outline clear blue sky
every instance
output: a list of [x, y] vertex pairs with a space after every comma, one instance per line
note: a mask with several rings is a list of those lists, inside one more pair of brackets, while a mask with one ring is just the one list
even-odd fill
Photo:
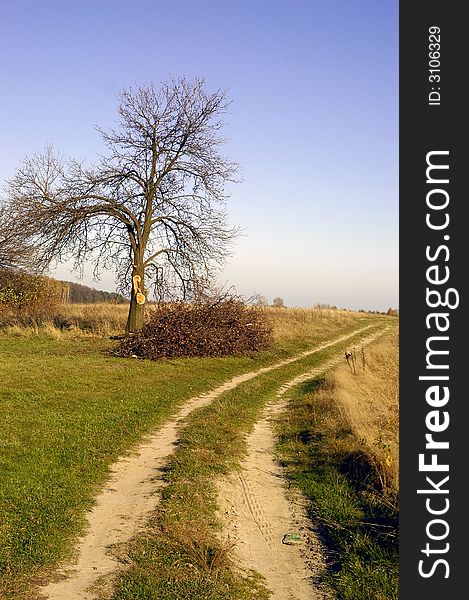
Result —
[[[347, 307], [384, 310], [398, 303], [398, 0], [253, 0], [249, 1], [181, 0], [177, 2], [150, 0], [2, 0], [0, 20], [1, 109], [0, 181], [10, 176], [23, 157], [52, 143], [66, 155], [92, 159], [101, 146], [94, 125], [112, 125], [115, 119], [116, 93], [124, 87], [163, 80], [170, 76], [205, 77], [209, 88], [227, 88], [233, 103], [225, 132], [229, 140], [225, 152], [242, 165], [242, 183], [231, 187], [228, 208], [231, 221], [246, 230], [219, 281], [233, 283], [241, 294], [261, 293], [269, 299], [280, 295], [288, 305], [310, 306], [318, 302]], [[83, 283], [112, 290], [113, 274], [105, 274], [100, 284], [93, 283], [90, 271]], [[56, 272], [60, 278], [74, 280], [74, 276], [63, 267]]]

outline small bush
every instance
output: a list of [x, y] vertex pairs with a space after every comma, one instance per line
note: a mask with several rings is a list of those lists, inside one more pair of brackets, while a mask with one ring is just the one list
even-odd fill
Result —
[[50, 314], [54, 312], [61, 303], [66, 289], [64, 284], [51, 278], [10, 269], [0, 269], [0, 313], [9, 312], [17, 316], [45, 314]]
[[155, 309], [150, 320], [141, 331], [123, 340], [116, 352], [122, 356], [136, 356], [149, 359], [198, 356], [211, 356], [238, 355], [260, 350], [269, 346], [271, 342], [272, 329], [267, 323], [263, 311], [258, 308], [244, 305], [243, 301], [230, 299], [214, 302], [203, 302], [188, 304], [180, 302], [160, 305]]

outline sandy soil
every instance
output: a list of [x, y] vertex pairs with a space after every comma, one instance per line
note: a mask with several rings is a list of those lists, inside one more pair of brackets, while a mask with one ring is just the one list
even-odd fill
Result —
[[[350, 335], [344, 336], [270, 366], [235, 377], [212, 391], [188, 401], [175, 417], [163, 427], [147, 438], [128, 456], [122, 458], [111, 467], [111, 476], [96, 499], [95, 506], [87, 517], [88, 524], [86, 532], [78, 541], [76, 548], [76, 559], [74, 563], [61, 566], [50, 583], [38, 590], [39, 597], [51, 600], [94, 600], [98, 587], [101, 594], [111, 590], [113, 578], [124, 570], [129, 561], [120, 549], [144, 526], [149, 515], [159, 501], [159, 491], [164, 484], [163, 475], [168, 458], [174, 450], [178, 437], [178, 430], [183, 420], [190, 412], [209, 403], [221, 394], [252, 378], [295, 361], [356, 334], [357, 330]], [[279, 505], [265, 517], [266, 527], [276, 520], [283, 523], [283, 510], [288, 517], [286, 505]], [[269, 428], [263, 422], [258, 425], [261, 429], [261, 447], [266, 447], [265, 452], [271, 453]], [[280, 486], [274, 497], [283, 497], [283, 490]], [[291, 554], [299, 552], [297, 548], [286, 547]], [[279, 479], [273, 470], [270, 479]], [[259, 571], [263, 573], [263, 565], [259, 565]], [[298, 578], [304, 580], [304, 571]], [[275, 596], [285, 599], [289, 596]]]
[[[219, 482], [219, 515], [224, 525], [225, 534], [230, 544], [234, 544], [234, 562], [241, 571], [248, 572], [253, 569], [263, 575], [274, 600], [308, 600], [333, 598], [332, 594], [319, 583], [319, 575], [324, 566], [323, 552], [305, 512], [305, 502], [300, 493], [288, 490], [279, 465], [274, 458], [275, 437], [271, 423], [286, 406], [283, 395], [289, 388], [326, 371], [343, 359], [342, 353], [320, 367], [301, 375], [280, 388], [273, 402], [268, 406], [262, 419], [258, 421], [252, 433], [247, 440], [247, 454], [239, 470]], [[375, 335], [362, 340], [364, 345], [379, 336]], [[287, 544], [289, 533], [296, 540], [294, 544]]]

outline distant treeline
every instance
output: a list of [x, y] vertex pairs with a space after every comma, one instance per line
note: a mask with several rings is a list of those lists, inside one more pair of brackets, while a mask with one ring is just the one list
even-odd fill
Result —
[[68, 292], [64, 298], [64, 302], [76, 304], [88, 304], [106, 302], [112, 302], [118, 304], [129, 302], [123, 295], [117, 293], [98, 290], [85, 285], [66, 281], [62, 281], [62, 283], [68, 286]]

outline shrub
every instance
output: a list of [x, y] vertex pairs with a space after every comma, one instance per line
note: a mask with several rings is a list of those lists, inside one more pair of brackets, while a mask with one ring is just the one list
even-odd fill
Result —
[[283, 298], [279, 297], [275, 297], [272, 302], [272, 306], [276, 307], [277, 308], [283, 307], [285, 306]]
[[271, 342], [272, 329], [266, 322], [264, 312], [258, 308], [246, 305], [238, 299], [229, 299], [220, 301], [189, 304], [180, 302], [157, 305], [149, 321], [140, 332], [133, 334], [122, 341], [116, 352], [122, 356], [136, 356], [153, 360], [165, 357], [213, 356], [236, 355], [257, 351], [268, 347]]
[[18, 315], [23, 314], [50, 314], [61, 303], [64, 292], [64, 284], [53, 279], [20, 271], [9, 269], [0, 269], [0, 312], [12, 312]]

